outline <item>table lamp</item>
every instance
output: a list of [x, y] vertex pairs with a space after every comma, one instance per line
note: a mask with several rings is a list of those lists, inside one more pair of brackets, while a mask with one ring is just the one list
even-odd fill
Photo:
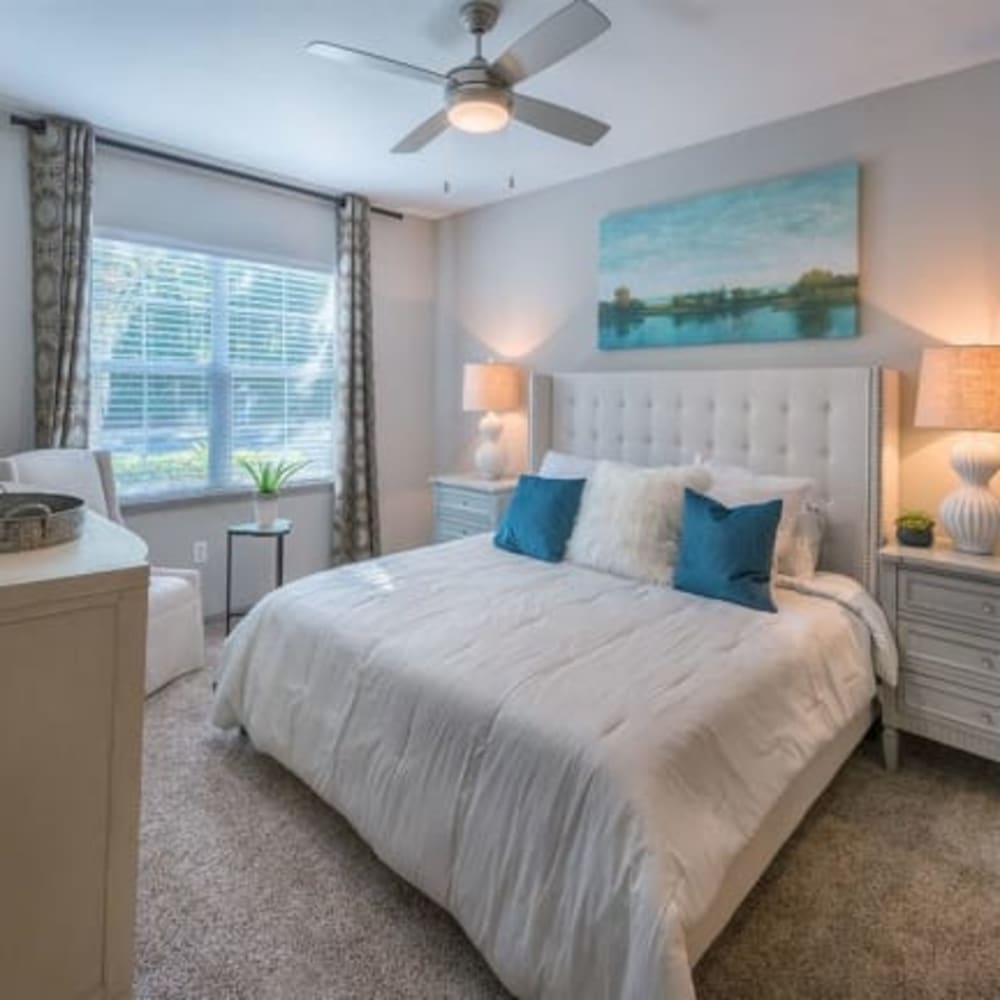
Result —
[[989, 482], [1000, 467], [1000, 445], [992, 432], [1000, 430], [1000, 345], [974, 345], [925, 349], [922, 355], [914, 426], [919, 427], [977, 432], [963, 435], [956, 440], [951, 453], [951, 464], [963, 484], [945, 498], [940, 508], [941, 523], [951, 537], [955, 550], [975, 554], [992, 554], [1000, 528], [1000, 500], [989, 490]]
[[504, 467], [503, 454], [498, 442], [503, 426], [497, 411], [516, 409], [520, 400], [520, 369], [514, 365], [490, 362], [465, 365], [463, 375], [463, 410], [469, 412], [485, 412], [479, 424], [480, 442], [475, 453], [475, 464], [483, 479], [496, 479], [500, 477]]

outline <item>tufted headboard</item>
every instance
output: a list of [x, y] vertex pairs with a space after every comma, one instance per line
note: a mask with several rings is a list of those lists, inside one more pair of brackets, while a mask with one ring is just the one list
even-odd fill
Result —
[[530, 381], [530, 464], [536, 470], [548, 448], [588, 457], [627, 461], [642, 465], [685, 463], [700, 455], [706, 460], [745, 466], [759, 472], [813, 477], [829, 507], [821, 567], [855, 577], [875, 591], [878, 548], [898, 507], [899, 419], [899, 372], [870, 367], [795, 369], [717, 370], [534, 374]]

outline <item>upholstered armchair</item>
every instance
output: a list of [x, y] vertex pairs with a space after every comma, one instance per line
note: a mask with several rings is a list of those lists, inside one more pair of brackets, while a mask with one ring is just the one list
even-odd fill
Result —
[[[148, 696], [174, 678], [205, 664], [204, 631], [199, 573], [194, 570], [152, 567], [150, 575], [145, 689]], [[28, 485], [41, 489], [69, 493], [80, 497], [92, 511], [115, 522], [124, 523], [118, 503], [109, 453], [79, 449], [50, 449], [25, 452], [0, 460], [0, 481]]]

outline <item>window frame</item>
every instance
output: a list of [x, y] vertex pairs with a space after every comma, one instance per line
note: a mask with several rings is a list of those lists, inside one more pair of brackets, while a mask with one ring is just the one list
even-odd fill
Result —
[[[92, 240], [110, 240], [148, 246], [154, 249], [198, 254], [282, 268], [312, 271], [329, 275], [332, 281], [336, 275], [336, 262], [250, 250], [219, 244], [206, 244], [119, 226], [95, 225], [92, 230]], [[131, 493], [117, 499], [122, 511], [139, 513], [207, 502], [222, 502], [245, 498], [252, 490], [252, 486], [231, 483], [193, 488], [188, 486], [174, 490], [170, 489]], [[209, 440], [214, 439], [221, 417], [213, 403], [216, 393], [215, 385], [232, 375], [232, 364], [227, 368], [216, 360], [220, 339], [213, 327], [212, 358], [207, 367], [209, 383], [213, 385], [209, 392], [210, 406]], [[332, 490], [334, 479], [332, 470], [328, 475], [299, 478], [281, 488], [284, 495], [307, 494]], [[145, 374], [149, 368], [136, 361], [136, 371]], [[331, 415], [331, 451], [333, 447], [333, 415]], [[115, 364], [128, 366], [132, 362], [122, 361]], [[93, 358], [88, 349], [88, 368]], [[88, 311], [93, 309], [93, 302], [88, 302]], [[221, 434], [231, 434], [231, 426]], [[228, 412], [231, 425], [232, 414], [230, 406]], [[336, 381], [336, 364], [332, 375]], [[213, 301], [213, 322], [216, 309]], [[230, 395], [223, 389], [222, 396]]]

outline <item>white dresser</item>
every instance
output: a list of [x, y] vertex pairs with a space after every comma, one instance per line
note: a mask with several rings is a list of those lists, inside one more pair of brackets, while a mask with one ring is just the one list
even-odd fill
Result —
[[897, 767], [899, 731], [909, 732], [1000, 761], [1000, 558], [964, 555], [945, 548], [923, 549], [891, 545], [881, 551], [880, 598], [897, 638], [901, 658], [899, 683], [895, 689], [882, 687], [883, 743], [887, 766]]
[[21, 1000], [122, 1000], [131, 996], [139, 807], [148, 569], [145, 543], [125, 529], [88, 512], [82, 538], [78, 542], [24, 554], [0, 556], [0, 908], [0, 997]]
[[431, 481], [434, 497], [434, 542], [442, 542], [485, 532], [495, 531], [509, 502], [517, 482], [516, 478], [493, 480], [485, 480], [472, 475], [446, 475], [433, 477]]

